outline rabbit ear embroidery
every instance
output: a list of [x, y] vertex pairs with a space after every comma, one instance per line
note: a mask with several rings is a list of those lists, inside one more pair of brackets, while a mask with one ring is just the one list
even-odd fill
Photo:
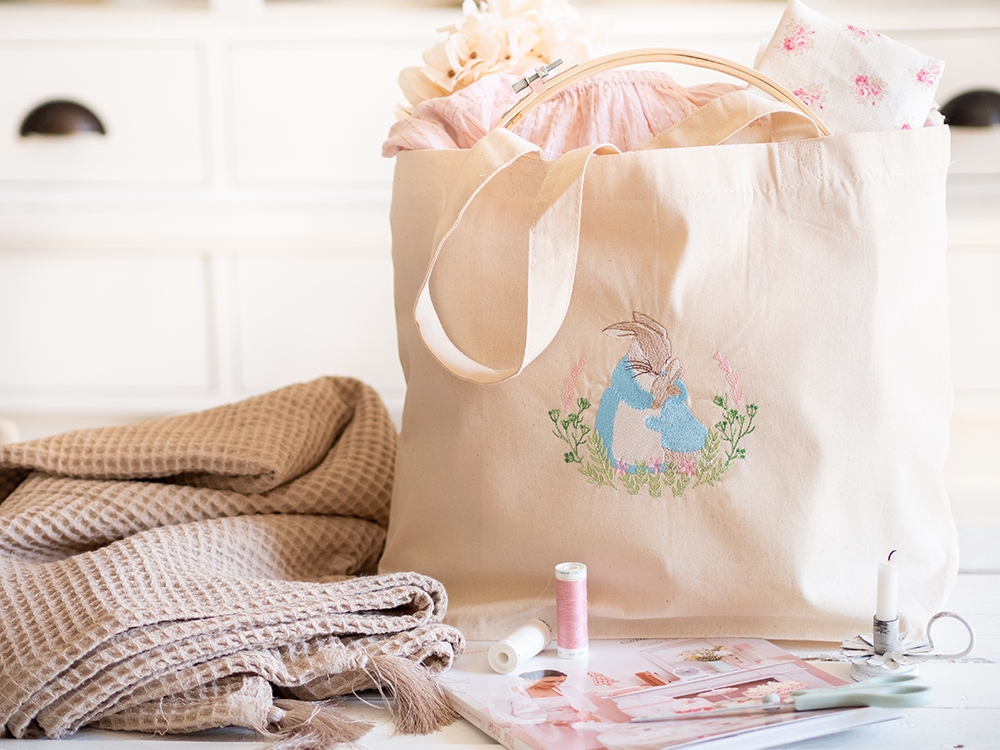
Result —
[[662, 497], [667, 490], [677, 497], [702, 484], [714, 485], [720, 482], [735, 460], [747, 457], [741, 441], [754, 430], [753, 420], [758, 408], [752, 403], [743, 407], [744, 396], [737, 371], [719, 352], [714, 356], [730, 387], [729, 393], [716, 396], [712, 402], [723, 411], [722, 419], [707, 427], [693, 412], [683, 369], [673, 350], [666, 327], [646, 314], [633, 311], [632, 319], [611, 324], [602, 331], [612, 338], [628, 343], [628, 348], [611, 372], [609, 382], [600, 396], [596, 413], [591, 412], [591, 398], [576, 394], [579, 378], [588, 360], [581, 357], [563, 383], [562, 408], [548, 411], [554, 434], [570, 448], [562, 454], [565, 464], [576, 464], [578, 471], [597, 487], [623, 488], [633, 496], [645, 491], [652, 497]]

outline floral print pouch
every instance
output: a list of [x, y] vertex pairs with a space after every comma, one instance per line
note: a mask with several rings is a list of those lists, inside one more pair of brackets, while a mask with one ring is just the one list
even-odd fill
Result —
[[774, 35], [757, 56], [755, 68], [788, 88], [819, 115], [833, 133], [843, 133], [921, 128], [928, 123], [941, 122], [931, 114], [937, 109], [933, 98], [945, 63], [921, 53], [880, 33], [834, 21], [810, 9], [797, 0], [790, 0]]

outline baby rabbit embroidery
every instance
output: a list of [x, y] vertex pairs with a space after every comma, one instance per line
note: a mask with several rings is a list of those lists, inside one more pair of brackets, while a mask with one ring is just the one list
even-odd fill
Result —
[[632, 496], [648, 492], [650, 498], [662, 498], [667, 493], [680, 498], [693, 488], [720, 484], [734, 463], [748, 457], [743, 440], [756, 430], [757, 404], [747, 401], [738, 371], [719, 351], [713, 357], [724, 375], [730, 391], [715, 395], [711, 402], [723, 412], [708, 428], [692, 413], [683, 369], [674, 354], [666, 328], [648, 315], [633, 311], [632, 319], [605, 327], [604, 334], [629, 342], [627, 353], [614, 365], [609, 383], [600, 397], [596, 415], [590, 411], [595, 402], [578, 390], [586, 358], [581, 356], [564, 380], [560, 407], [547, 410], [553, 435], [563, 443], [562, 457], [565, 464], [575, 466], [591, 485], [625, 491]]
[[683, 371], [677, 359], [672, 356], [671, 345], [665, 327], [650, 317], [640, 312], [633, 312], [633, 320], [613, 324], [603, 330], [608, 336], [631, 341], [628, 353], [619, 361], [612, 373], [610, 386], [603, 392], [595, 421], [595, 428], [604, 444], [608, 459], [616, 468], [635, 472], [635, 464], [673, 463], [683, 471], [687, 468], [692, 473], [709, 431], [691, 412], [687, 387], [681, 379]]

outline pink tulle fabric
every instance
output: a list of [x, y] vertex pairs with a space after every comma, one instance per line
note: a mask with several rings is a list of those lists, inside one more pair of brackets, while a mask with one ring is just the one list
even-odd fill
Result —
[[[715, 83], [684, 88], [663, 72], [639, 70], [614, 70], [597, 74], [562, 91], [533, 108], [514, 129], [515, 133], [539, 146], [546, 158], [553, 159], [575, 148], [594, 143], [611, 143], [622, 151], [631, 150], [643, 144], [713, 99], [738, 88], [733, 84]], [[511, 87], [517, 77], [494, 73], [448, 96], [423, 101], [416, 106], [412, 116], [394, 123], [383, 147], [383, 156], [390, 157], [403, 150], [466, 149], [482, 138], [523, 95], [515, 93]]]

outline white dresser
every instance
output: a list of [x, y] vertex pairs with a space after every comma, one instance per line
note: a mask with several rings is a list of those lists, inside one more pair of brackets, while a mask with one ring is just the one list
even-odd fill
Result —
[[[0, 416], [15, 420], [24, 439], [77, 426], [115, 423], [209, 406], [322, 374], [350, 374], [377, 386], [398, 418], [405, 386], [396, 355], [388, 215], [393, 164], [379, 153], [401, 95], [395, 80], [460, 12], [454, 5], [356, 0], [273, 1], [258, 13], [232, 14], [180, 1], [51, 5], [12, 1], [0, 4]], [[1000, 523], [1000, 231], [1000, 128], [954, 130], [950, 260], [956, 417], [949, 480], [960, 521]], [[1000, 88], [1000, 4], [977, 3], [815, 2], [810, 5], [834, 17], [879, 30], [947, 61], [940, 101], [968, 88]], [[747, 63], [778, 22], [783, 3], [579, 3], [582, 9], [614, 20], [606, 50], [652, 46], [693, 47]], [[23, 119], [37, 104], [66, 99], [88, 107], [104, 125], [105, 135], [20, 136]], [[704, 71], [676, 71], [681, 81], [705, 80]]]
[[[393, 11], [362, 3], [280, 4], [260, 14], [229, 15], [174, 2], [82, 5], [0, 4], [0, 413], [19, 422], [23, 438], [78, 424], [104, 423], [199, 408], [326, 373], [351, 374], [375, 385], [398, 410], [404, 383], [395, 347], [387, 214], [393, 162], [380, 157], [381, 144], [393, 120], [398, 70], [416, 58], [455, 11]], [[90, 108], [106, 128], [106, 135], [20, 136], [21, 123], [32, 107], [49, 100], [71, 100]]]

